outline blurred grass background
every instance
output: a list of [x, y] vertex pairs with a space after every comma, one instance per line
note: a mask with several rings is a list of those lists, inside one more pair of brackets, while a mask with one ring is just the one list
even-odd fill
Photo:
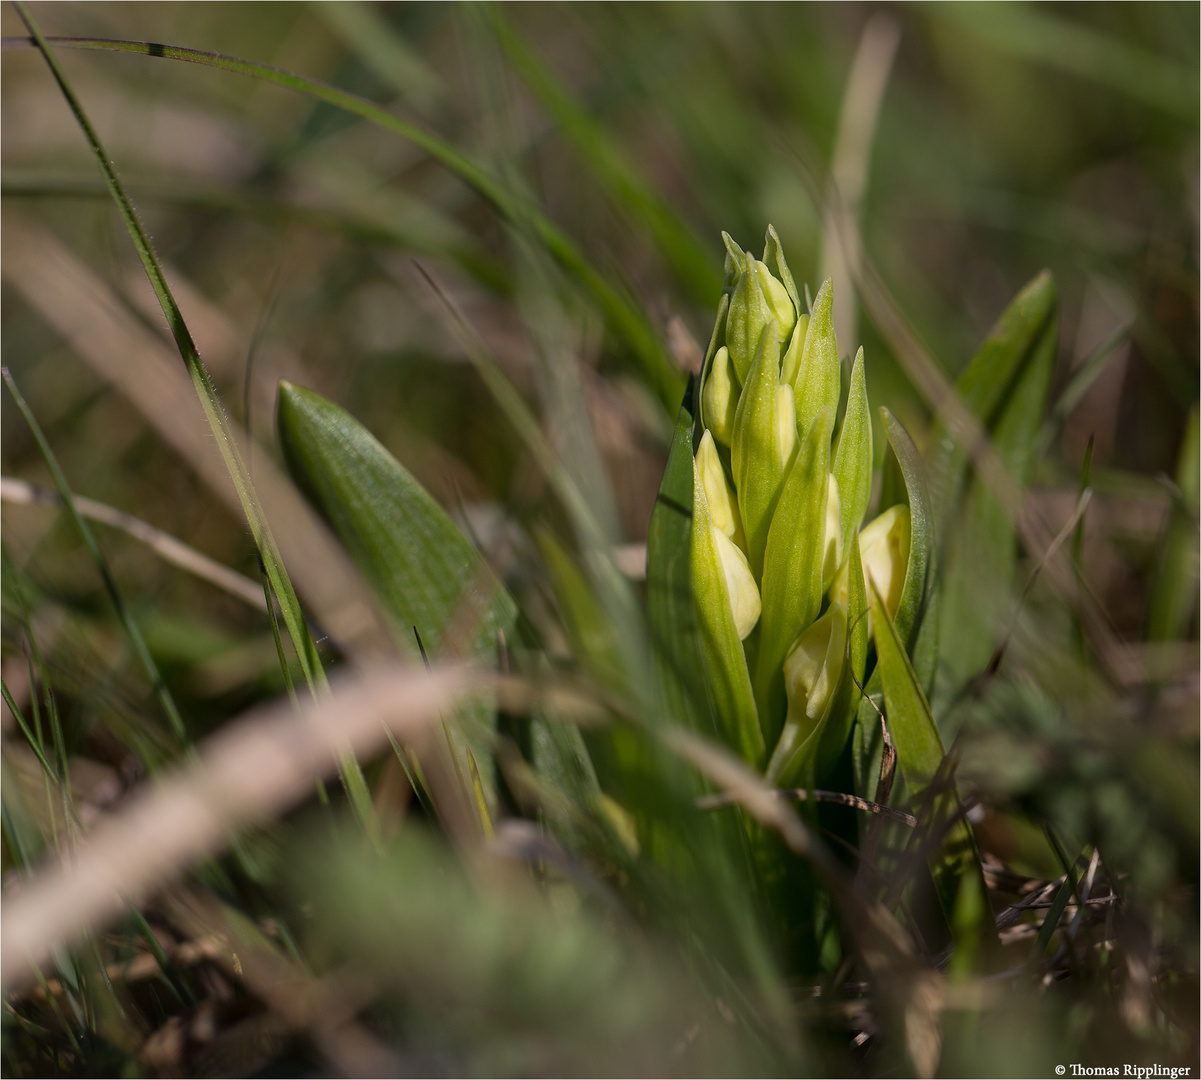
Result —
[[[256, 59], [360, 93], [477, 157], [529, 195], [648, 320], [682, 368], [707, 340], [721, 280], [721, 229], [753, 250], [769, 221], [778, 229], [795, 276], [815, 290], [830, 259], [822, 199], [854, 60], [869, 21], [894, 44], [858, 210], [865, 250], [933, 357], [953, 377], [1016, 291], [1044, 266], [1056, 274], [1063, 331], [1052, 396], [1062, 419], [1040, 445], [1031, 494], [1051, 522], [1070, 516], [1086, 445], [1093, 439], [1092, 486], [1081, 565], [1123, 642], [1144, 638], [1188, 420], [1198, 401], [1198, 4], [506, 4], [38, 4], [45, 33], [160, 41]], [[228, 409], [261, 440], [251, 455], [273, 455], [273, 388], [282, 376], [337, 400], [374, 432], [444, 505], [465, 519], [496, 564], [520, 579], [532, 557], [513, 524], [555, 519], [554, 498], [442, 320], [414, 261], [429, 269], [463, 308], [512, 379], [532, 401], [540, 395], [537, 349], [521, 316], [530, 276], [513, 233], [478, 194], [411, 144], [305, 96], [251, 79], [162, 59], [65, 51], [59, 54], [145, 222]], [[5, 248], [2, 305], [3, 354], [78, 493], [133, 513], [258, 581], [249, 532], [31, 301], [30, 248]], [[65, 516], [49, 508], [4, 504], [4, 679], [22, 705], [30, 695], [20, 622], [26, 604], [58, 687], [71, 752], [94, 764], [110, 801], [169, 747], [145, 682], [126, 654], [95, 569]], [[32, 222], [63, 245], [77, 285], [165, 338], [167, 330], [88, 151], [39, 55], [12, 48], [1, 70], [3, 222]], [[284, 690], [265, 616], [148, 555], [142, 544], [104, 530], [104, 551], [197, 738], [243, 707]], [[633, 353], [581, 288], [554, 281], [570, 317], [562, 345], [582, 360], [586, 401], [628, 543], [644, 541], [673, 421]], [[1174, 817], [1163, 843], [1150, 842], [1131, 794], [1114, 780], [1106, 803], [1124, 843], [1161, 862], [1147, 879], [1178, 898], [1167, 936], [1195, 956], [1196, 858], [1180, 860], [1191, 834]], [[871, 402], [888, 404], [921, 442], [930, 412], [894, 357], [893, 344], [846, 292], [839, 318], [866, 350]], [[1170, 637], [1184, 640], [1174, 697], [1155, 714], [1168, 744], [1196, 750], [1196, 577], [1187, 578]], [[3, 474], [53, 486], [31, 436], [6, 397], [2, 436]], [[1029, 806], [1053, 802], [1110, 774], [1072, 758], [1042, 787], [1013, 779]], [[472, 1068], [553, 1072], [576, 1059], [530, 1060], [514, 1050]], [[989, 704], [1038, 732], [1040, 702]], [[1045, 852], [1006, 829], [1009, 855]], [[1170, 796], [1186, 819], [1196, 784]], [[25, 34], [14, 12], [0, 14], [5, 36]], [[1145, 783], [1158, 784], [1153, 753]]]

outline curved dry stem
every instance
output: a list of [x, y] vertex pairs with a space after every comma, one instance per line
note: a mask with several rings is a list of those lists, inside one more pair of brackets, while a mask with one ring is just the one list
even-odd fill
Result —
[[28, 882], [7, 891], [0, 937], [0, 965], [6, 990], [26, 984], [33, 978], [32, 964], [42, 964], [53, 947], [67, 943], [111, 919], [189, 865], [223, 848], [231, 830], [283, 810], [311, 792], [314, 777], [331, 773], [349, 751], [366, 758], [391, 736], [418, 747], [445, 711], [484, 686], [486, 678], [457, 665], [427, 671], [411, 666], [389, 665], [333, 680], [330, 695], [296, 706], [286, 699], [236, 718], [201, 748], [199, 761], [144, 785], [116, 814], [79, 845], [71, 862], [50, 864]]
[[[263, 588], [250, 579], [188, 545], [172, 535], [134, 516], [87, 497], [75, 495], [74, 502], [81, 516], [122, 531], [147, 546], [166, 562], [207, 582], [261, 611], [266, 610]], [[65, 504], [58, 493], [12, 477], [0, 477], [0, 502], [22, 505], [41, 505], [61, 507]]]

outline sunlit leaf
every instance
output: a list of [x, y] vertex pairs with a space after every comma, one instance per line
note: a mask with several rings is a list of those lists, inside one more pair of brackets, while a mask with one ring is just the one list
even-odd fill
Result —
[[[1014, 523], [986, 483], [975, 477], [968, 486], [961, 510], [949, 503], [945, 507], [946, 560], [941, 610], [941, 660], [949, 693], [986, 666], [1004, 634], [1014, 599], [1017, 544]], [[1045, 273], [1036, 278], [1007, 309], [994, 333], [959, 382], [965, 399], [987, 423], [994, 451], [1020, 490], [1025, 488], [1033, 461], [1033, 450], [1045, 410], [1057, 353], [1058, 337], [1054, 281]]]
[[[284, 382], [279, 391], [278, 428], [285, 459], [294, 478], [328, 521], [395, 621], [397, 646], [411, 653], [415, 650], [414, 629], [430, 655], [495, 656], [498, 633], [511, 634], [516, 614], [516, 605], [467, 539], [412, 475], [361, 425], [343, 409], [314, 392]], [[461, 710], [467, 745], [479, 760], [490, 759], [490, 714], [483, 705]], [[465, 777], [469, 772], [465, 757], [461, 764]]]
[[873, 454], [871, 418], [867, 393], [863, 348], [859, 349], [853, 364], [845, 414], [831, 471], [838, 484], [844, 544], [848, 545], [851, 538], [862, 524], [871, 495]]
[[692, 434], [694, 419], [689, 406], [690, 394], [684, 396], [666, 467], [649, 525], [647, 545], [647, 614], [658, 666], [662, 703], [668, 715], [715, 735], [719, 729], [706, 680], [696, 680], [695, 673], [704, 670], [703, 648], [700, 639], [692, 583], [690, 539], [693, 507]]
[[[899, 606], [892, 621], [903, 650], [911, 650], [915, 636], [926, 632], [924, 624], [935, 603], [938, 586], [933, 564], [933, 520], [922, 460], [909, 435], [887, 408], [881, 407], [880, 412], [897, 471], [903, 483], [910, 512], [910, 553]], [[866, 798], [874, 797], [878, 776], [881, 739], [877, 715], [870, 700], [864, 699], [860, 704], [855, 733], [854, 764], [856, 791]], [[878, 664], [865, 687], [867, 698], [879, 698], [882, 688]]]
[[764, 743], [742, 642], [736, 627], [703, 486], [693, 463], [692, 527], [690, 541], [693, 588], [699, 620], [699, 628], [718, 717], [726, 740], [745, 760], [758, 764], [764, 757]]
[[766, 740], [769, 746], [778, 738], [784, 715], [783, 661], [795, 638], [818, 616], [822, 597], [822, 557], [829, 465], [830, 414], [825, 414], [808, 432], [786, 481], [768, 534], [763, 576], [763, 611], [753, 680]]

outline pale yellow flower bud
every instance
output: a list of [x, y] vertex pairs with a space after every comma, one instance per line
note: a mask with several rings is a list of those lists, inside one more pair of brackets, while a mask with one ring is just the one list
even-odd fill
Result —
[[761, 261], [756, 260], [755, 268], [764, 297], [771, 312], [777, 321], [777, 331], [778, 341], [782, 343], [788, 340], [797, 319], [797, 313], [785, 286], [771, 272], [767, 265]]
[[785, 685], [789, 706], [789, 718], [804, 727], [811, 727], [821, 720], [833, 699], [843, 670], [847, 628], [845, 610], [836, 603], [831, 604], [827, 612], [800, 635], [791, 648], [784, 662]]
[[[863, 528], [859, 535], [860, 555], [864, 573], [865, 591], [869, 579], [874, 581], [890, 617], [895, 616], [900, 604], [909, 557], [911, 524], [909, 507], [902, 503], [891, 507]], [[849, 566], [848, 562], [843, 565], [830, 588], [830, 600], [847, 607]]]
[[831, 474], [828, 481], [828, 487], [825, 526], [823, 568], [822, 579], [823, 589], [827, 588], [842, 562], [843, 546], [841, 519], [841, 503], [839, 490], [836, 478]]
[[789, 344], [782, 361], [780, 379], [781, 383], [794, 387], [799, 373], [801, 356], [809, 321], [809, 314], [801, 313], [798, 317]]
[[725, 533], [716, 528], [710, 527], [713, 536], [724, 577], [736, 630], [740, 639], [745, 639], [757, 623], [761, 612], [760, 596], [746, 556]]
[[713, 358], [703, 391], [704, 420], [709, 430], [713, 432], [714, 438], [726, 446], [730, 445], [733, 435], [734, 420], [739, 396], [739, 388], [727, 347], [723, 345], [718, 349]]
[[797, 431], [794, 390], [790, 385], [780, 385], [777, 391], [776, 415], [777, 435], [777, 444], [781, 467], [786, 469], [791, 461], [796, 446]]
[[696, 455], [697, 463], [709, 508], [711, 523], [745, 551], [745, 539], [736, 496], [727, 479], [711, 431], [705, 430]]

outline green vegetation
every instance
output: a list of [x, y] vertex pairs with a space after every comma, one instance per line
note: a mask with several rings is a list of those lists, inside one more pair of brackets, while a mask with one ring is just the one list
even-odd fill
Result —
[[1198, 6], [939, 5], [871, 10], [849, 5], [386, 5], [18, 5], [4, 11], [2, 636], [4, 1075], [1047, 1075], [1065, 1065], [1198, 1067]]

